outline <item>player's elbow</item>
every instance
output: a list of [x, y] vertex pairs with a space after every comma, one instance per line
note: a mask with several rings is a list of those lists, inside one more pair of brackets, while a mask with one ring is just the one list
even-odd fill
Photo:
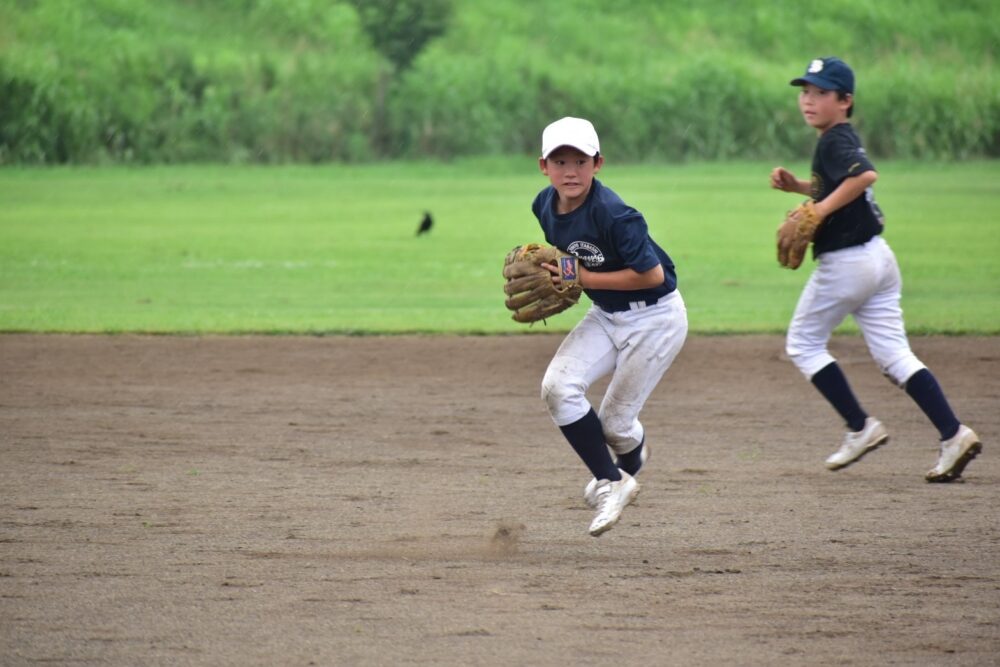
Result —
[[663, 268], [661, 264], [657, 264], [655, 267], [639, 274], [641, 281], [641, 288], [645, 289], [657, 287], [664, 282], [665, 276]]

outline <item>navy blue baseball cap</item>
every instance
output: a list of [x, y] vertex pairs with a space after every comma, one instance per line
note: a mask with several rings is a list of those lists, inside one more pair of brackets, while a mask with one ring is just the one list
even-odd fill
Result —
[[790, 84], [794, 86], [800, 86], [810, 83], [822, 89], [854, 94], [854, 74], [850, 67], [840, 59], [835, 57], [826, 57], [812, 60], [808, 66], [805, 74], [801, 77], [792, 80]]

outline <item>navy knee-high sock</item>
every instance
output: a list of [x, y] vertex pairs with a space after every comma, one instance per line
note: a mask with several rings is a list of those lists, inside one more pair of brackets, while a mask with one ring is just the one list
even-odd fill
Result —
[[617, 456], [617, 463], [618, 467], [631, 475], [635, 475], [642, 466], [642, 461], [641, 457], [644, 444], [644, 438], [640, 445], [627, 454]]
[[850, 430], [854, 432], [862, 430], [868, 415], [861, 407], [849, 385], [846, 377], [836, 362], [832, 362], [812, 376], [811, 381], [844, 420]]
[[941, 440], [946, 440], [954, 436], [958, 431], [960, 423], [954, 414], [936, 379], [928, 369], [924, 368], [912, 375], [905, 384], [905, 390], [927, 416], [940, 433]]
[[601, 423], [595, 411], [591, 409], [583, 418], [568, 425], [559, 427], [570, 444], [589, 469], [596, 479], [621, 480], [620, 472], [612, 459], [605, 440]]

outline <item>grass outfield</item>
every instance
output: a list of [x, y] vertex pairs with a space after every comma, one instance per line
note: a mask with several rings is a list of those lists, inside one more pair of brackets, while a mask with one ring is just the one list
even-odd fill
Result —
[[[501, 261], [512, 245], [542, 239], [529, 207], [533, 197], [547, 182], [531, 160], [467, 160], [450, 164], [402, 163], [368, 166], [77, 168], [0, 170], [0, 330], [9, 332], [302, 333], [508, 333], [528, 330], [510, 320], [502, 304]], [[645, 215], [654, 236], [675, 260], [693, 333], [783, 332], [812, 263], [795, 272], [777, 268], [772, 237], [780, 217], [799, 200], [766, 187], [771, 164], [617, 165], [609, 160], [599, 177]], [[1000, 163], [913, 164], [881, 162], [877, 196], [887, 216], [886, 237], [899, 257], [905, 282], [903, 306], [910, 332], [1000, 334]], [[531, 330], [568, 331], [585, 310], [579, 306]], [[429, 236], [414, 236], [423, 210], [432, 210], [437, 223]], [[801, 175], [809, 170], [804, 162], [785, 164]]]

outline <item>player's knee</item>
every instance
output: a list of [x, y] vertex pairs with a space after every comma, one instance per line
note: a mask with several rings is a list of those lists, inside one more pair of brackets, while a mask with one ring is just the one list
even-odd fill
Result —
[[785, 353], [788, 358], [795, 366], [801, 370], [803, 362], [809, 357], [811, 352], [803, 345], [789, 337], [786, 341], [785, 348]]
[[809, 345], [790, 338], [786, 342], [785, 352], [789, 359], [808, 380], [817, 372], [835, 360], [829, 353], [824, 345]]
[[875, 359], [883, 373], [887, 378], [899, 387], [904, 387], [907, 381], [917, 372], [926, 367], [911, 351], [905, 355], [892, 359], [885, 360], [881, 359]]
[[541, 395], [546, 404], [551, 415], [557, 418], [561, 415], [574, 411], [575, 406], [585, 400], [585, 392], [582, 387], [547, 373], [542, 382]]

